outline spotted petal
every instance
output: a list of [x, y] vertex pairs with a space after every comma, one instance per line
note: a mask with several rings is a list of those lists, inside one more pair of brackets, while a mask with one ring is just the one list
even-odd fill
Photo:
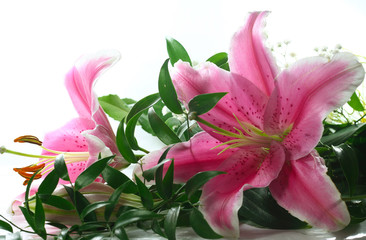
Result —
[[286, 147], [292, 154], [292, 159], [297, 159], [307, 155], [316, 145], [319, 141], [323, 130], [322, 120], [328, 115], [331, 110], [341, 106], [348, 101], [355, 90], [361, 83], [364, 78], [364, 70], [362, 66], [352, 54], [345, 53], [341, 53], [334, 56], [332, 60], [320, 57], [307, 58], [299, 61], [290, 68], [281, 73], [276, 83], [276, 87], [268, 103], [265, 115], [265, 132], [271, 134], [281, 134], [292, 125], [292, 130], [283, 142]]
[[[268, 97], [252, 83], [239, 75], [230, 73], [219, 68], [214, 64], [210, 63], [205, 63], [199, 66], [195, 69], [190, 67], [188, 63], [179, 62], [175, 64], [174, 72], [171, 76], [179, 98], [182, 102], [187, 104], [191, 99], [197, 95], [201, 94], [217, 92], [228, 92], [209, 113], [204, 114], [199, 117], [225, 130], [238, 133], [234, 128], [240, 129], [241, 127], [235, 117], [241, 120], [249, 123], [259, 128], [262, 128], [263, 117]], [[211, 135], [223, 142], [225, 142], [232, 139], [216, 133], [208, 127], [201, 124], [200, 126]]]
[[[227, 146], [222, 146], [214, 149], [213, 148], [220, 144], [220, 142], [205, 132], [201, 132], [193, 136], [190, 141], [176, 144], [168, 152], [167, 158], [174, 158], [174, 163], [175, 167], [174, 174], [174, 182], [184, 182], [199, 172], [216, 170], [219, 165], [227, 158], [237, 150], [235, 149], [228, 150], [220, 154], [217, 154]], [[165, 150], [165, 148], [151, 153], [142, 158], [143, 168], [144, 171], [153, 167], [158, 163], [158, 161]], [[137, 166], [133, 172], [138, 176], [142, 175], [140, 166]], [[165, 164], [164, 172], [168, 169], [169, 164]]]
[[285, 155], [284, 150], [280, 144], [273, 142], [269, 154], [261, 148], [255, 148], [244, 150], [239, 150], [223, 162], [223, 163], [217, 170], [226, 172], [227, 174], [220, 175], [212, 179], [204, 186], [201, 198], [201, 211], [212, 228], [221, 235], [227, 237], [239, 238], [239, 222], [237, 214], [238, 210], [242, 204], [243, 191], [255, 187], [264, 187], [269, 185], [278, 175], [281, 170], [285, 160]]
[[342, 200], [336, 187], [329, 177], [326, 173], [327, 170], [322, 159], [315, 150], [312, 153], [303, 158], [296, 161], [291, 161], [286, 163], [278, 178], [270, 184], [270, 190], [277, 203], [289, 211], [294, 216], [309, 223], [313, 226], [329, 230], [330, 231], [336, 231], [344, 228], [350, 221], [350, 217], [346, 205]]

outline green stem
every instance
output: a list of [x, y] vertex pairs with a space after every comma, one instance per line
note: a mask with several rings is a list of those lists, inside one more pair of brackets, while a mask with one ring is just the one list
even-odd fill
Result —
[[362, 119], [366, 117], [366, 114], [364, 114], [361, 118], [355, 121], [355, 123], [357, 123], [361, 121]]

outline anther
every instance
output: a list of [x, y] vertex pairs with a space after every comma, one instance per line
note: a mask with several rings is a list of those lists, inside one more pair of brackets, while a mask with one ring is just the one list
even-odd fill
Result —
[[28, 143], [35, 144], [40, 146], [42, 145], [42, 141], [40, 141], [37, 137], [30, 135], [23, 135], [25, 136], [21, 136], [15, 139], [14, 138], [14, 142], [24, 143]]

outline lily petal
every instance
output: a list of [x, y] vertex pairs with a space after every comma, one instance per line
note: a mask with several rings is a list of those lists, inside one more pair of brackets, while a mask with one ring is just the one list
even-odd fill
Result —
[[[80, 134], [84, 131], [93, 129], [95, 127], [95, 123], [89, 119], [81, 118], [71, 119], [67, 124], [60, 128], [52, 132], [48, 132], [45, 136], [43, 141], [43, 145], [45, 148], [63, 152], [87, 152], [88, 148], [85, 138]], [[50, 152], [44, 151], [41, 153], [46, 155]]]
[[322, 121], [332, 110], [343, 105], [351, 96], [364, 79], [364, 70], [362, 66], [352, 54], [345, 53], [335, 54], [332, 60], [320, 57], [307, 58], [299, 61], [287, 70], [284, 70], [279, 77], [274, 92], [271, 96], [266, 109], [264, 126], [266, 133], [273, 134], [281, 134], [292, 124], [292, 129], [288, 136], [283, 141], [284, 145], [291, 151], [291, 159], [297, 159], [307, 155], [316, 145], [320, 139], [323, 130]]
[[264, 46], [264, 39], [262, 30], [265, 24], [265, 18], [268, 14], [268, 12], [254, 12], [249, 15], [245, 26], [239, 31], [233, 37], [229, 54], [229, 64], [231, 72], [239, 74], [251, 81], [269, 97], [274, 87], [274, 80], [277, 76], [279, 71], [274, 59], [269, 49]]
[[[237, 133], [236, 128], [240, 129], [241, 127], [234, 116], [243, 121], [247, 122], [261, 129], [262, 125], [264, 112], [268, 97], [252, 83], [239, 75], [230, 73], [221, 69], [214, 64], [210, 63], [205, 63], [201, 65], [196, 69], [190, 67], [188, 63], [178, 62], [174, 68], [175, 70], [172, 74], [172, 80], [176, 89], [179, 99], [186, 105], [195, 96], [201, 94], [219, 92], [228, 92], [209, 113], [204, 114], [199, 117], [225, 130]], [[223, 142], [231, 140], [231, 138], [215, 133], [212, 129], [202, 124], [199, 124], [203, 129], [214, 137]]]
[[273, 141], [269, 154], [261, 148], [255, 148], [243, 150], [239, 150], [227, 159], [223, 163], [217, 170], [226, 172], [228, 174], [219, 175], [208, 182], [203, 188], [202, 196], [200, 200], [201, 204], [200, 208], [203, 214], [210, 225], [216, 232], [226, 237], [239, 237], [239, 222], [237, 213], [242, 204], [243, 192], [244, 191], [254, 187], [264, 187], [269, 185], [279, 174], [285, 161], [285, 155], [284, 150], [279, 143]]
[[[229, 149], [218, 155], [218, 153], [228, 146], [223, 146], [212, 149], [213, 148], [220, 144], [220, 142], [205, 132], [200, 132], [193, 136], [190, 141], [176, 144], [170, 149], [167, 155], [167, 158], [174, 158], [174, 164], [175, 168], [174, 173], [174, 182], [185, 182], [194, 175], [199, 172], [217, 170], [217, 167], [227, 158], [237, 150], [235, 149]], [[141, 159], [142, 165], [144, 171], [155, 166], [166, 148], [152, 152]], [[142, 174], [140, 166], [137, 166], [134, 171], [137, 176], [141, 176]], [[164, 174], [167, 170], [169, 164], [164, 164]]]
[[350, 217], [346, 205], [342, 200], [336, 187], [329, 177], [326, 173], [327, 169], [324, 164], [323, 159], [314, 151], [305, 157], [295, 161], [290, 161], [286, 163], [278, 178], [271, 183], [269, 187], [271, 192], [277, 203], [289, 211], [294, 216], [309, 223], [313, 226], [325, 229], [331, 231], [337, 231], [347, 226], [350, 221]]
[[103, 125], [113, 131], [105, 114], [99, 105], [97, 97], [93, 91], [93, 87], [99, 75], [110, 67], [119, 60], [120, 54], [116, 51], [100, 52], [95, 56], [85, 56], [80, 59], [79, 60], [66, 76], [65, 84], [75, 108], [77, 111], [80, 117], [92, 119], [98, 124]]
[[124, 160], [119, 152], [117, 147], [115, 143], [115, 136], [108, 131], [104, 126], [97, 125], [95, 129], [83, 132], [82, 134], [85, 138], [88, 144], [88, 150], [90, 155], [86, 167], [87, 167], [94, 163], [98, 158], [100, 152], [102, 157], [106, 157], [111, 156], [115, 154], [114, 162], [109, 165], [117, 169], [121, 169], [123, 167], [129, 164]]

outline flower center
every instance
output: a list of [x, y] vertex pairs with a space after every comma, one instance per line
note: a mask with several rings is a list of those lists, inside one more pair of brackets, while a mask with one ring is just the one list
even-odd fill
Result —
[[86, 162], [89, 158], [89, 152], [65, 152], [57, 151], [45, 148], [40, 140], [33, 136], [28, 135], [17, 138], [13, 141], [18, 142], [25, 143], [31, 143], [37, 145], [51, 155], [44, 154], [46, 155], [36, 155], [19, 152], [7, 149], [4, 146], [0, 147], [0, 154], [7, 153], [13, 154], [15, 155], [40, 159], [35, 163], [25, 167], [17, 168], [12, 169], [25, 179], [23, 185], [27, 185], [27, 184], [31, 177], [35, 174], [34, 179], [38, 179], [52, 171], [54, 168], [54, 161], [58, 155], [63, 154], [64, 158], [66, 164], [70, 164], [80, 162]]
[[218, 127], [198, 117], [196, 119], [197, 121], [206, 125], [210, 127], [215, 130], [212, 132], [231, 138], [233, 138], [214, 147], [213, 149], [223, 146], [228, 145], [225, 149], [222, 150], [219, 154], [229, 149], [242, 147], [245, 146], [251, 146], [260, 147], [264, 149], [264, 150], [268, 150], [270, 146], [272, 141], [282, 142], [284, 138], [288, 135], [292, 128], [292, 123], [282, 134], [276, 135], [269, 135], [262, 130], [249, 123], [240, 121], [234, 114], [234, 116], [239, 125], [240, 125], [241, 129], [234, 127], [233, 128], [236, 132], [232, 132]]

